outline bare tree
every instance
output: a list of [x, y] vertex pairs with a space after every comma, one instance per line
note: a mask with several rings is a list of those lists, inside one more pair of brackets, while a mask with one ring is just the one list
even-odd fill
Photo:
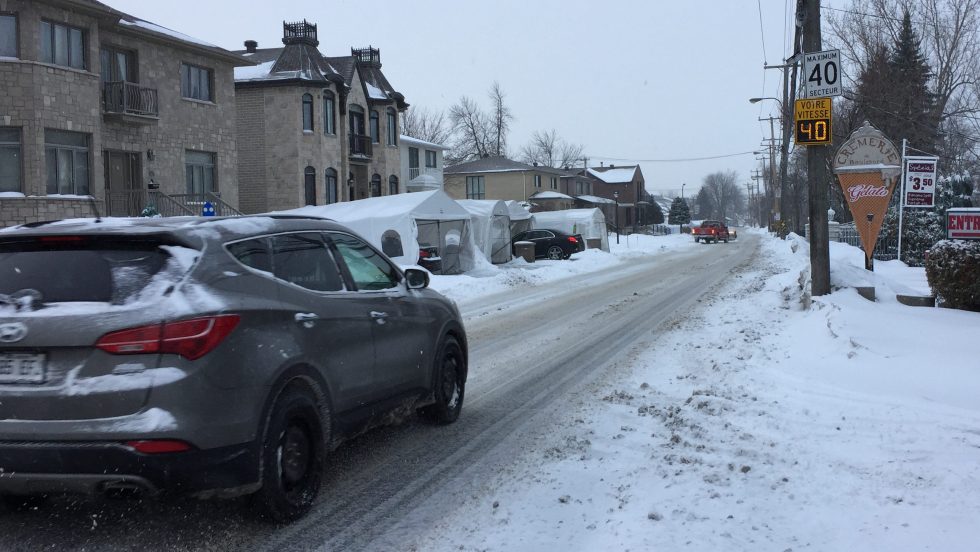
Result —
[[738, 177], [736, 171], [727, 171], [708, 174], [696, 198], [701, 209], [701, 218], [712, 218], [724, 221], [733, 218], [745, 210], [745, 193], [737, 183]]
[[537, 163], [548, 167], [559, 168], [577, 165], [583, 154], [584, 149], [583, 145], [570, 143], [559, 137], [556, 130], [546, 131], [535, 131], [530, 142], [522, 148], [520, 156], [522, 161], [529, 164]]
[[903, 11], [909, 12], [921, 39], [921, 46], [932, 73], [930, 90], [933, 94], [935, 111], [932, 117], [939, 125], [940, 153], [946, 166], [965, 164], [964, 155], [974, 164], [979, 158], [977, 151], [980, 134], [980, 65], [975, 62], [980, 56], [980, 0], [852, 0], [848, 10], [828, 13], [828, 39], [832, 46], [840, 49], [849, 69], [846, 76], [853, 91], [857, 76], [873, 73], [881, 57], [877, 53], [895, 43], [901, 32]]
[[479, 158], [489, 155], [489, 143], [491, 138], [489, 132], [489, 121], [476, 102], [463, 95], [459, 101], [450, 108], [450, 120], [454, 141], [451, 153], [446, 160], [447, 164], [453, 164], [475, 158]]
[[446, 160], [447, 165], [488, 156], [507, 156], [507, 137], [513, 116], [504, 102], [505, 96], [499, 84], [494, 82], [489, 93], [492, 104], [491, 112], [484, 112], [476, 102], [465, 96], [450, 108], [449, 117], [453, 142], [453, 148]]
[[449, 124], [444, 112], [440, 110], [431, 110], [413, 106], [403, 113], [402, 131], [405, 135], [425, 141], [437, 144], [447, 144], [451, 135]]
[[494, 81], [489, 94], [493, 105], [491, 119], [492, 117], [493, 150], [492, 154], [498, 156], [506, 156], [507, 152], [507, 137], [509, 130], [510, 123], [514, 118], [504, 102], [505, 96], [498, 82]]

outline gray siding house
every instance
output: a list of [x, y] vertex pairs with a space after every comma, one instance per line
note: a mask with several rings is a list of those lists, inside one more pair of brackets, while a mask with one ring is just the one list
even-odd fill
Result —
[[129, 15], [94, 0], [7, 0], [0, 3], [0, 226], [67, 217], [101, 215], [134, 216], [151, 204], [165, 214], [200, 214], [200, 203], [208, 200], [231, 211], [238, 204], [233, 67], [252, 64], [236, 54]]

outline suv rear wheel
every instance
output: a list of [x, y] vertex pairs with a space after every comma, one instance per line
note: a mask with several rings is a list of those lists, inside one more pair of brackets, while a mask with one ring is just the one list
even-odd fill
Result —
[[565, 258], [565, 253], [563, 249], [559, 246], [552, 246], [548, 249], [547, 254], [548, 258], [554, 260], [561, 260]]
[[310, 392], [297, 385], [290, 385], [281, 393], [272, 409], [264, 435], [261, 449], [262, 487], [255, 495], [256, 505], [263, 516], [275, 522], [290, 522], [302, 517], [313, 505], [321, 484], [325, 451], [324, 431], [320, 416], [320, 409]]

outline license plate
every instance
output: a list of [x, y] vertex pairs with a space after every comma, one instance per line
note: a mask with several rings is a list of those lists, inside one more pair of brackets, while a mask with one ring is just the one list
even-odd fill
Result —
[[17, 353], [0, 353], [0, 384], [19, 383], [43, 383], [45, 379], [45, 355], [41, 354]]

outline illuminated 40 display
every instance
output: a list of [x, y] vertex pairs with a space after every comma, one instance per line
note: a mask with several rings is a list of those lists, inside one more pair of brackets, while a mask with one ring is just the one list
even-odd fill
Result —
[[832, 141], [832, 103], [831, 98], [813, 98], [796, 100], [794, 113], [795, 129], [795, 142], [800, 145], [829, 145]]

